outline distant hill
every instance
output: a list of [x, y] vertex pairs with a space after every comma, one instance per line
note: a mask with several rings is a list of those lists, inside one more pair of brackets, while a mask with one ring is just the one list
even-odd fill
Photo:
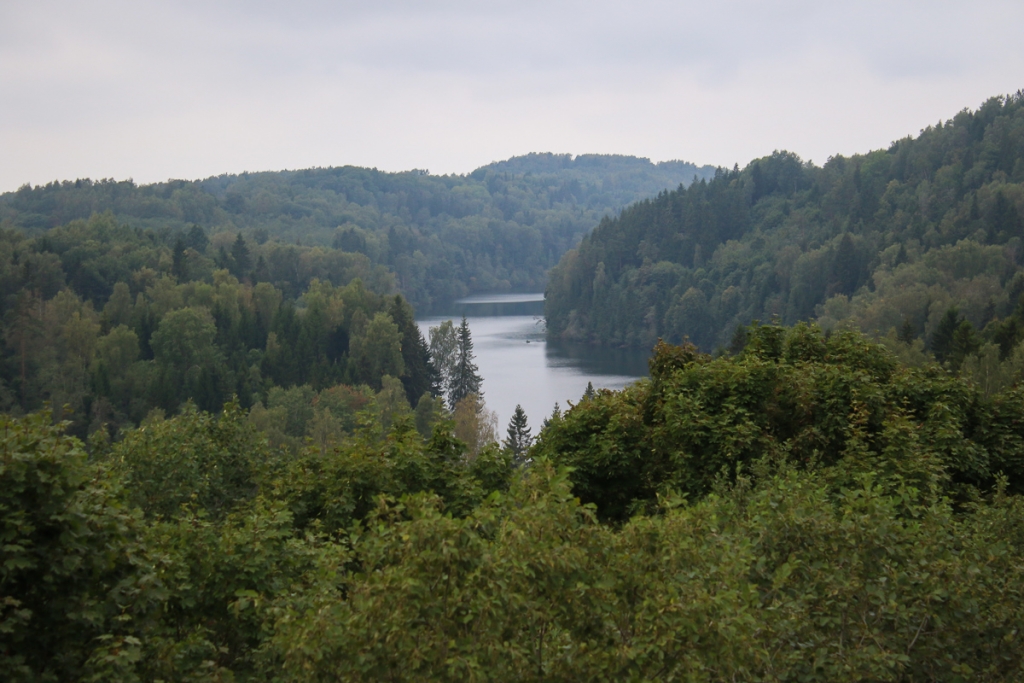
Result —
[[381, 265], [393, 271], [399, 288], [421, 313], [447, 300], [478, 291], [538, 291], [545, 286], [547, 270], [599, 220], [636, 201], [713, 174], [715, 169], [682, 162], [653, 163], [646, 159], [625, 156], [532, 154], [491, 164], [466, 175], [435, 176], [422, 171], [391, 173], [351, 166], [290, 171], [233, 174], [192, 181], [176, 180], [142, 186], [129, 181], [79, 179], [52, 183], [0, 195], [0, 226], [19, 229], [31, 235], [100, 213], [111, 212], [118, 223], [159, 232], [169, 247], [196, 224], [211, 236], [215, 245], [228, 246], [237, 233], [259, 244], [271, 241], [317, 245], [365, 254], [374, 266]]
[[[711, 178], [716, 168], [709, 166], [699, 167], [689, 162], [681, 161], [669, 161], [653, 163], [648, 160], [625, 155], [579, 155], [574, 157], [569, 154], [532, 153], [483, 166], [471, 175], [478, 177], [488, 171], [518, 175], [533, 174], [573, 179], [592, 185], [603, 183], [605, 192], [613, 193], [615, 201], [627, 200], [629, 192], [637, 193], [648, 187], [661, 186], [674, 189], [681, 183], [688, 184], [694, 178]], [[644, 197], [639, 197], [631, 201], [636, 201]]]
[[950, 120], [893, 143], [889, 148], [851, 157], [835, 156], [820, 168], [783, 151], [754, 161], [741, 170], [721, 170], [712, 178], [640, 202], [605, 220], [550, 273], [546, 304], [549, 335], [606, 344], [649, 346], [659, 337], [678, 342], [687, 337], [706, 351], [730, 345], [738, 327], [752, 322], [817, 320], [826, 327], [853, 326], [874, 334], [924, 340], [941, 360], [959, 343], [961, 357], [982, 348], [986, 341], [997, 345], [1004, 360], [1022, 336], [1021, 295], [1024, 291], [1024, 93], [989, 99], [976, 111], [963, 110]]

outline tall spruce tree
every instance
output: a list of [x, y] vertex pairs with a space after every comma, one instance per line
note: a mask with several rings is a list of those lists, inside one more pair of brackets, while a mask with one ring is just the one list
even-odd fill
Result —
[[950, 307], [943, 316], [931, 338], [930, 342], [931, 349], [936, 357], [940, 362], [944, 362], [953, 350], [954, 336], [960, 324], [961, 320], [957, 307]]
[[241, 232], [239, 232], [232, 246], [231, 251], [230, 270], [236, 277], [241, 278], [248, 276], [252, 266], [250, 252]]
[[415, 322], [412, 308], [401, 295], [395, 295], [390, 308], [390, 314], [402, 335], [401, 349], [405, 370], [400, 378], [410, 405], [417, 405], [421, 397], [426, 393], [435, 396], [439, 394], [437, 373], [432, 363], [428, 346]]
[[454, 410], [459, 401], [472, 393], [482, 397], [483, 394], [481, 390], [482, 379], [479, 375], [477, 365], [473, 363], [473, 345], [470, 330], [464, 315], [458, 330], [458, 356], [449, 391], [448, 399], [450, 408]]
[[512, 454], [514, 465], [520, 466], [526, 463], [526, 454], [533, 442], [531, 431], [527, 423], [527, 415], [518, 403], [507, 429], [507, 436], [503, 443], [504, 448]]

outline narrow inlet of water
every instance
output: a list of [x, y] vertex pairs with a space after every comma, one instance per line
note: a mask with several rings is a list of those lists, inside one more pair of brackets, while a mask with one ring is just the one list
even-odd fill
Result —
[[543, 312], [543, 294], [503, 294], [471, 297], [454, 302], [448, 315], [434, 316], [416, 320], [424, 337], [429, 341], [428, 329], [450, 319], [458, 326], [464, 314], [471, 330], [476, 364], [483, 381], [482, 387], [487, 408], [497, 413], [499, 424], [499, 438], [504, 438], [507, 426], [517, 404], [522, 405], [534, 435], [538, 433], [543, 419], [551, 414], [556, 402], [565, 410], [567, 401], [577, 402], [590, 382], [597, 388], [619, 389], [647, 374], [648, 351], [609, 349], [580, 344], [550, 343], [545, 340]]

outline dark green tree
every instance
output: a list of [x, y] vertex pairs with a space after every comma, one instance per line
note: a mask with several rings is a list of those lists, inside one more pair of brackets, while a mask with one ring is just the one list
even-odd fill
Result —
[[187, 246], [201, 254], [205, 253], [206, 249], [209, 244], [209, 240], [203, 228], [198, 225], [194, 224], [190, 227], [185, 239]]
[[997, 194], [990, 214], [989, 225], [989, 239], [998, 242], [1003, 242], [1014, 236], [1019, 236], [1021, 228], [1021, 222], [1019, 214], [1013, 203], [1009, 200], [1001, 189]]
[[940, 362], [945, 362], [953, 349], [954, 337], [961, 320], [957, 307], [952, 307], [947, 310], [932, 336], [930, 346], [933, 353]]
[[182, 283], [185, 279], [185, 256], [184, 252], [186, 247], [185, 242], [180, 235], [175, 242], [172, 253], [172, 274]]
[[234, 265], [232, 260], [224, 246], [222, 245], [219, 249], [218, 253], [215, 259], [215, 263], [218, 268], [226, 269], [234, 273]]
[[746, 346], [748, 340], [747, 329], [746, 325], [738, 325], [735, 330], [730, 343], [728, 350], [731, 355], [737, 355], [743, 351]]
[[404, 372], [400, 377], [410, 405], [416, 405], [424, 393], [438, 395], [437, 376], [431, 361], [429, 348], [415, 322], [412, 308], [401, 295], [395, 295], [389, 312], [401, 335], [401, 351], [404, 364]]
[[976, 353], [982, 344], [976, 333], [971, 323], [966, 320], [962, 320], [958, 325], [953, 335], [951, 347], [947, 357], [953, 370], [958, 372], [966, 357]]
[[916, 337], [916, 331], [913, 324], [909, 318], [910, 317], [904, 317], [902, 325], [898, 334], [898, 339], [905, 344], [911, 344]]
[[841, 239], [836, 251], [833, 273], [835, 279], [833, 285], [834, 291], [848, 296], [853, 294], [859, 282], [861, 269], [857, 252], [850, 234], [846, 232]]
[[212, 317], [205, 309], [188, 307], [172, 311], [163, 318], [152, 336], [151, 343], [160, 373], [158, 393], [161, 404], [167, 409], [174, 409], [182, 401], [191, 399], [202, 409], [211, 411], [219, 409], [225, 398], [219, 381], [224, 370], [224, 355], [215, 343], [217, 329]]
[[560, 406], [558, 402], [555, 402], [551, 415], [544, 418], [541, 428], [541, 432], [544, 432], [550, 425], [559, 421], [562, 415]]
[[521, 405], [517, 405], [507, 429], [507, 436], [503, 443], [504, 448], [512, 454], [513, 462], [516, 466], [521, 466], [527, 463], [526, 455], [533, 441], [530, 429], [527, 422], [527, 417]]
[[106, 645], [126, 648], [130, 658], [138, 654], [138, 640], [125, 644], [121, 637], [129, 621], [118, 619], [146, 600], [147, 589], [133, 582], [134, 564], [145, 563], [137, 539], [139, 520], [122, 505], [120, 483], [103, 467], [90, 460], [81, 442], [65, 434], [68, 423], [54, 425], [49, 410], [18, 419], [0, 414], [0, 531], [3, 535], [0, 568], [0, 667], [5, 681], [113, 680], [100, 675], [92, 666]]
[[240, 279], [247, 276], [251, 270], [252, 266], [249, 249], [241, 233], [239, 232], [231, 249], [231, 272]]
[[481, 389], [482, 379], [478, 373], [478, 367], [473, 361], [473, 345], [469, 325], [464, 315], [458, 330], [458, 358], [448, 397], [449, 405], [453, 411], [457, 403], [470, 394], [476, 394], [482, 397], [483, 393]]

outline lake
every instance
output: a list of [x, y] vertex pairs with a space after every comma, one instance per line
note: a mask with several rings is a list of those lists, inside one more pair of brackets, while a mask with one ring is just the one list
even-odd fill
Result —
[[475, 362], [478, 366], [486, 405], [498, 415], [499, 439], [504, 438], [507, 426], [517, 404], [522, 405], [534, 435], [538, 433], [542, 420], [551, 413], [556, 402], [565, 410], [568, 399], [576, 403], [590, 382], [597, 388], [619, 389], [647, 374], [648, 352], [603, 348], [586, 345], [546, 341], [543, 315], [543, 293], [488, 295], [469, 297], [455, 302], [447, 315], [429, 317], [416, 320], [424, 337], [429, 341], [428, 329], [450, 318], [458, 326], [463, 314], [467, 318], [474, 346]]

